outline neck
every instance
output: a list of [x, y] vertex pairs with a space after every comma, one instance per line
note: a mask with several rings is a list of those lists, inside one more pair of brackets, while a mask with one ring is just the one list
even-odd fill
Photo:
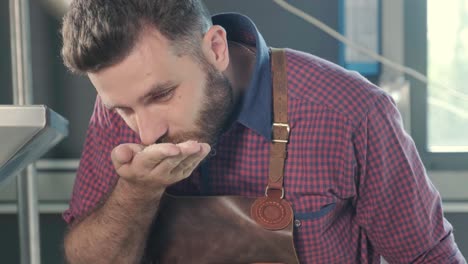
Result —
[[224, 73], [230, 82], [232, 86], [234, 98], [236, 104], [240, 102], [243, 94], [247, 89], [251, 79], [254, 72], [255, 63], [256, 59], [256, 52], [255, 47], [246, 46], [242, 44], [230, 41], [229, 42], [229, 50], [230, 62], [228, 67]]

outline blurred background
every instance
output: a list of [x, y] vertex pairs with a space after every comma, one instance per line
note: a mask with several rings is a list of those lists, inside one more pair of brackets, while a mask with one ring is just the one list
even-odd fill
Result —
[[[228, 12], [238, 12], [248, 15], [256, 24], [269, 46], [278, 47], [287, 47], [308, 52], [357, 71], [392, 94], [397, 102], [407, 130], [412, 136], [428, 171], [429, 176], [442, 195], [446, 218], [455, 226], [455, 236], [463, 255], [468, 255], [468, 0], [410, 0], [348, 0], [308, 1], [292, 0], [287, 2], [310, 14], [357, 43], [396, 62], [409, 66], [428, 76], [433, 82], [427, 84], [381, 63], [349, 48], [311, 24], [285, 10], [270, 0], [240, 0], [232, 1], [204, 0], [211, 13]], [[63, 263], [62, 241], [66, 226], [60, 214], [66, 209], [73, 185], [74, 177], [96, 93], [90, 82], [84, 77], [70, 75], [63, 65], [60, 56], [60, 22], [68, 0], [30, 0], [30, 13], [34, 104], [46, 104], [69, 120], [70, 135], [37, 163], [41, 242], [41, 258], [43, 263]], [[18, 233], [15, 180], [0, 185], [0, 250], [2, 263], [19, 263]], [[0, 1], [0, 104], [13, 104], [8, 1]]]

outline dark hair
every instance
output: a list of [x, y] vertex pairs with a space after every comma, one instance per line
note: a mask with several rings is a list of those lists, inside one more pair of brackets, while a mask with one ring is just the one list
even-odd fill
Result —
[[200, 0], [74, 0], [63, 20], [62, 31], [63, 44], [62, 55], [65, 65], [73, 72], [78, 73], [95, 72], [119, 62], [127, 56], [134, 46], [142, 31], [149, 26], [153, 26], [170, 41], [177, 55], [189, 54], [199, 58], [201, 54], [200, 40], [211, 25], [211, 21], [208, 11]]

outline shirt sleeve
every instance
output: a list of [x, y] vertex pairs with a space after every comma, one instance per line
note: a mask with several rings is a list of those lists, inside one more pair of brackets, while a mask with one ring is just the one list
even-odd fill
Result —
[[453, 228], [443, 215], [440, 195], [428, 177], [412, 140], [403, 129], [400, 115], [396, 108], [392, 99], [387, 95], [382, 95], [359, 125], [354, 136], [354, 145], [356, 153], [358, 175], [357, 179], [358, 187], [358, 197], [356, 203], [356, 218], [358, 223], [365, 231], [374, 248], [390, 263], [466, 263], [462, 255], [454, 241]]
[[118, 141], [117, 137], [119, 130], [118, 125], [120, 117], [116, 114], [107, 110], [102, 104], [98, 96], [96, 100], [92, 116], [88, 128], [84, 147], [77, 172], [69, 207], [63, 214], [63, 218], [68, 224], [72, 224], [75, 220], [89, 214], [92, 209], [96, 207], [105, 195], [110, 192], [118, 177], [113, 167], [110, 156], [112, 149], [117, 145]]

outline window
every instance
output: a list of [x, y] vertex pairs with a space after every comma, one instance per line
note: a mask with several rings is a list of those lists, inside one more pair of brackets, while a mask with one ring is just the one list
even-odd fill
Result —
[[409, 66], [427, 74], [429, 78], [445, 86], [431, 84], [427, 85], [411, 79], [411, 89], [412, 121], [411, 131], [427, 169], [436, 170], [468, 170], [468, 0], [441, 1], [437, 0], [417, 0], [415, 1], [405, 1], [405, 63]]
[[464, 0], [441, 1], [437, 0], [428, 0], [427, 7], [427, 53], [428, 58], [427, 69], [429, 78], [446, 84], [449, 89], [430, 84], [428, 86], [428, 134], [427, 143], [430, 150], [436, 152], [457, 152], [468, 151], [468, 1]]

